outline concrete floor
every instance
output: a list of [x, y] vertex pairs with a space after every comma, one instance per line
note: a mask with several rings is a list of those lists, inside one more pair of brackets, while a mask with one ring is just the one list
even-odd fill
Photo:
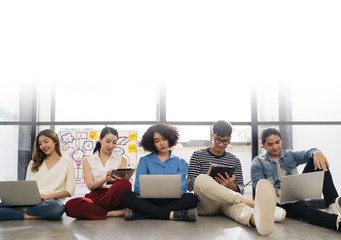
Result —
[[118, 239], [122, 240], [129, 239], [167, 239], [171, 240], [184, 239], [225, 239], [234, 240], [241, 239], [245, 240], [262, 239], [304, 239], [315, 240], [325, 239], [332, 240], [341, 239], [341, 232], [310, 225], [300, 221], [291, 219], [287, 219], [282, 223], [275, 224], [275, 228], [272, 234], [266, 237], [258, 235], [256, 230], [241, 225], [223, 216], [202, 217], [198, 217], [198, 221], [193, 223], [156, 220], [146, 220], [126, 221], [121, 217], [110, 218], [106, 220], [91, 221], [89, 220], [77, 220], [64, 216], [62, 221], [42, 220], [10, 221], [0, 222], [0, 240], [14, 239], [18, 240], [23, 239], [33, 239], [37, 240], [44, 239], [77, 239], [81, 240], [94, 239]]
[[[341, 239], [341, 232], [311, 225], [301, 221], [288, 218], [282, 223], [276, 223], [273, 233], [266, 237], [260, 236], [255, 229], [240, 225], [234, 221], [223, 216], [198, 216], [198, 221], [193, 223], [187, 222], [166, 221], [158, 220], [145, 220], [125, 221], [123, 217], [114, 217], [103, 220], [92, 221], [88, 220], [78, 220], [68, 217], [64, 214], [61, 221], [43, 220], [7, 221], [0, 222], [0, 240], [22, 240], [32, 239], [36, 240], [55, 239], [76, 239], [80, 240], [97, 239], [101, 240], [110, 239], [116, 239], [120, 240], [131, 239], [145, 239], [152, 240], [167, 239], [171, 240], [186, 239], [212, 239], [217, 240], [222, 239], [235, 240], [240, 239], [244, 240], [265, 239], [284, 239], [297, 240], [301, 239], [318, 240], [325, 239], [332, 240]], [[89, 190], [85, 188], [78, 188], [74, 197], [83, 196]], [[245, 189], [245, 196], [250, 199], [252, 194], [251, 187], [249, 184]]]

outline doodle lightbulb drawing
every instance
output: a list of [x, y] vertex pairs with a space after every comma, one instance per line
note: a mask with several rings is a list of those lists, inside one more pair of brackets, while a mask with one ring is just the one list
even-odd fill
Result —
[[80, 150], [75, 150], [77, 151], [73, 152], [72, 157], [75, 161], [76, 159], [77, 166], [80, 166], [82, 162], [81, 162], [84, 157], [84, 153]]

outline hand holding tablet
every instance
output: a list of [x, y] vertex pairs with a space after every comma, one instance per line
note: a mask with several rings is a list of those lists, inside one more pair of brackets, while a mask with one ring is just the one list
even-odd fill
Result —
[[133, 174], [135, 170], [136, 169], [130, 168], [122, 168], [120, 169], [113, 169], [111, 172], [110, 176], [113, 178], [121, 178], [130, 179]]

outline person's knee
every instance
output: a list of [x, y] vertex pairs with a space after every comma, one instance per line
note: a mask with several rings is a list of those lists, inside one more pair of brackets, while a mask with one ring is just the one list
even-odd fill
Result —
[[189, 208], [196, 208], [199, 202], [199, 201], [198, 197], [194, 194], [190, 193], [185, 193], [182, 197], [185, 201], [189, 203]]
[[136, 194], [130, 191], [126, 191], [128, 192], [125, 192], [122, 196], [121, 200], [123, 204], [130, 202], [130, 200], [136, 197]]
[[63, 214], [65, 211], [65, 205], [60, 201], [54, 201], [51, 205], [50, 213], [48, 217], [48, 218], [55, 219], [60, 219]]
[[131, 191], [131, 184], [129, 180], [125, 179], [120, 179], [116, 184], [111, 187], [113, 187], [118, 189], [123, 192], [126, 191]]
[[194, 183], [194, 189], [195, 193], [197, 191], [203, 191], [206, 186], [207, 188], [207, 185], [208, 181], [212, 180], [210, 179], [211, 177], [206, 174], [200, 174], [196, 179]]
[[70, 199], [70, 200], [66, 202], [65, 207], [65, 212], [67, 216], [73, 215], [73, 210], [79, 206], [81, 201], [81, 198], [73, 198], [75, 199]]

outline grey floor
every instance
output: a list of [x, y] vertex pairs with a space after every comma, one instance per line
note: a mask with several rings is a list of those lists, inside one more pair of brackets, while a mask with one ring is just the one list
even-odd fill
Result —
[[[171, 240], [184, 239], [223, 239], [234, 240], [241, 239], [245, 240], [264, 239], [305, 239], [314, 240], [327, 239], [325, 240], [341, 239], [341, 232], [339, 232], [311, 225], [301, 221], [288, 218], [282, 223], [276, 223], [273, 233], [266, 237], [260, 236], [255, 229], [250, 228], [241, 225], [223, 216], [217, 216], [207, 217], [199, 216], [198, 221], [193, 223], [156, 220], [146, 220], [126, 221], [121, 217], [114, 217], [103, 220], [92, 221], [88, 220], [78, 220], [67, 217], [64, 213], [62, 221], [43, 220], [5, 221], [0, 223], [0, 240], [15, 239], [33, 239], [37, 240], [44, 239], [77, 239], [81, 240], [94, 239], [117, 239], [121, 240], [130, 239], [146, 239], [150, 240], [157, 239], [167, 239]], [[246, 188], [246, 197], [250, 198], [251, 193], [250, 189]], [[79, 195], [83, 195], [83, 192], [78, 192]]]
[[91, 239], [118, 239], [122, 240], [127, 239], [167, 239], [171, 240], [184, 239], [223, 239], [234, 240], [241, 239], [245, 240], [258, 239], [304, 239], [315, 240], [326, 239], [330, 240], [335, 239], [341, 239], [341, 232], [310, 225], [293, 219], [287, 219], [282, 223], [276, 223], [273, 233], [267, 237], [263, 237], [257, 234], [256, 230], [241, 225], [222, 216], [204, 217], [199, 217], [197, 222], [192, 223], [186, 222], [165, 221], [159, 220], [139, 220], [127, 222], [122, 218], [110, 218], [106, 220], [91, 221], [89, 220], [76, 220], [64, 216], [62, 221], [35, 220], [17, 221], [0, 222], [0, 240], [11, 239], [78, 239], [82, 240]]

